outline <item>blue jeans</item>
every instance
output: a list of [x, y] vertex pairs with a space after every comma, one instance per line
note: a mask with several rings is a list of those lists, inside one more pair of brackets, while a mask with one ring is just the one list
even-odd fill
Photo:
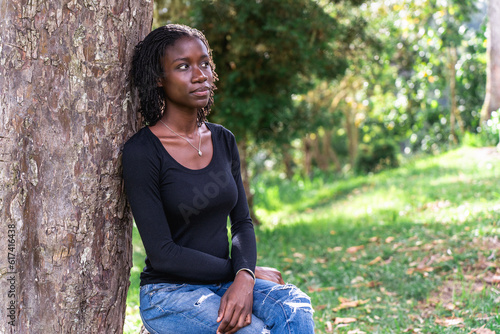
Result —
[[[219, 325], [216, 321], [221, 298], [232, 282], [227, 283], [207, 285], [173, 284], [164, 283], [143, 285], [140, 291], [140, 311], [144, 326], [152, 334], [215, 334]], [[314, 332], [313, 310], [308, 296], [291, 284], [281, 285], [264, 280], [257, 279], [254, 288], [253, 314], [251, 324], [239, 330], [237, 334], [309, 334]]]

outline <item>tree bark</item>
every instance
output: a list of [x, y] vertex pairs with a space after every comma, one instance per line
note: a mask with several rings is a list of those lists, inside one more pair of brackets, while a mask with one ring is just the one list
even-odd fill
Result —
[[481, 114], [481, 124], [491, 117], [491, 112], [500, 109], [500, 2], [496, 0], [490, 0], [488, 7], [488, 28], [487, 63], [487, 76], [485, 100], [482, 107]]
[[0, 2], [0, 93], [0, 236], [0, 333], [122, 333], [131, 263], [131, 221], [122, 190], [120, 148], [125, 141], [135, 130], [137, 119], [126, 78], [133, 48], [151, 29], [152, 0], [92, 0], [80, 1], [13, 0]]

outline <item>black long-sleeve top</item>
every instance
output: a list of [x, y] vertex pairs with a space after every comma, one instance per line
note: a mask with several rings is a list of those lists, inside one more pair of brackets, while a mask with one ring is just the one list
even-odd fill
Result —
[[[161, 142], [148, 127], [143, 128], [127, 141], [123, 150], [123, 174], [126, 192], [134, 218], [146, 251], [146, 265], [141, 275], [141, 285], [156, 283], [219, 283], [233, 280], [237, 271], [246, 267], [254, 272], [256, 261], [256, 244], [254, 231], [241, 178], [239, 154], [234, 136], [230, 131], [219, 125], [211, 123], [205, 123], [211, 132], [213, 147], [213, 156], [211, 162], [205, 168], [194, 170], [184, 167], [171, 157]], [[227, 219], [229, 215], [231, 223], [232, 245], [230, 257], [227, 229]]]

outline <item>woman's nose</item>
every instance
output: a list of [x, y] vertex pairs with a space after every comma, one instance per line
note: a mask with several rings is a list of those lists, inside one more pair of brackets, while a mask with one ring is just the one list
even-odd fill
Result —
[[193, 71], [193, 81], [196, 82], [203, 82], [207, 80], [208, 78], [207, 76], [200, 67], [196, 66]]

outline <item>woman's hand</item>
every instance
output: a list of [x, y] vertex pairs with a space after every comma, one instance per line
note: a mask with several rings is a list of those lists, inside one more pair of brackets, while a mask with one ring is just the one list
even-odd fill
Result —
[[253, 294], [254, 280], [250, 273], [243, 270], [238, 273], [235, 278], [234, 281], [222, 297], [218, 314], [217, 322], [221, 322], [217, 330], [217, 334], [231, 334], [235, 333], [240, 329], [250, 324], [251, 322], [253, 302]]
[[255, 274], [256, 278], [267, 280], [278, 284], [285, 284], [280, 271], [274, 268], [266, 267], [261, 267], [257, 266], [255, 269]]

